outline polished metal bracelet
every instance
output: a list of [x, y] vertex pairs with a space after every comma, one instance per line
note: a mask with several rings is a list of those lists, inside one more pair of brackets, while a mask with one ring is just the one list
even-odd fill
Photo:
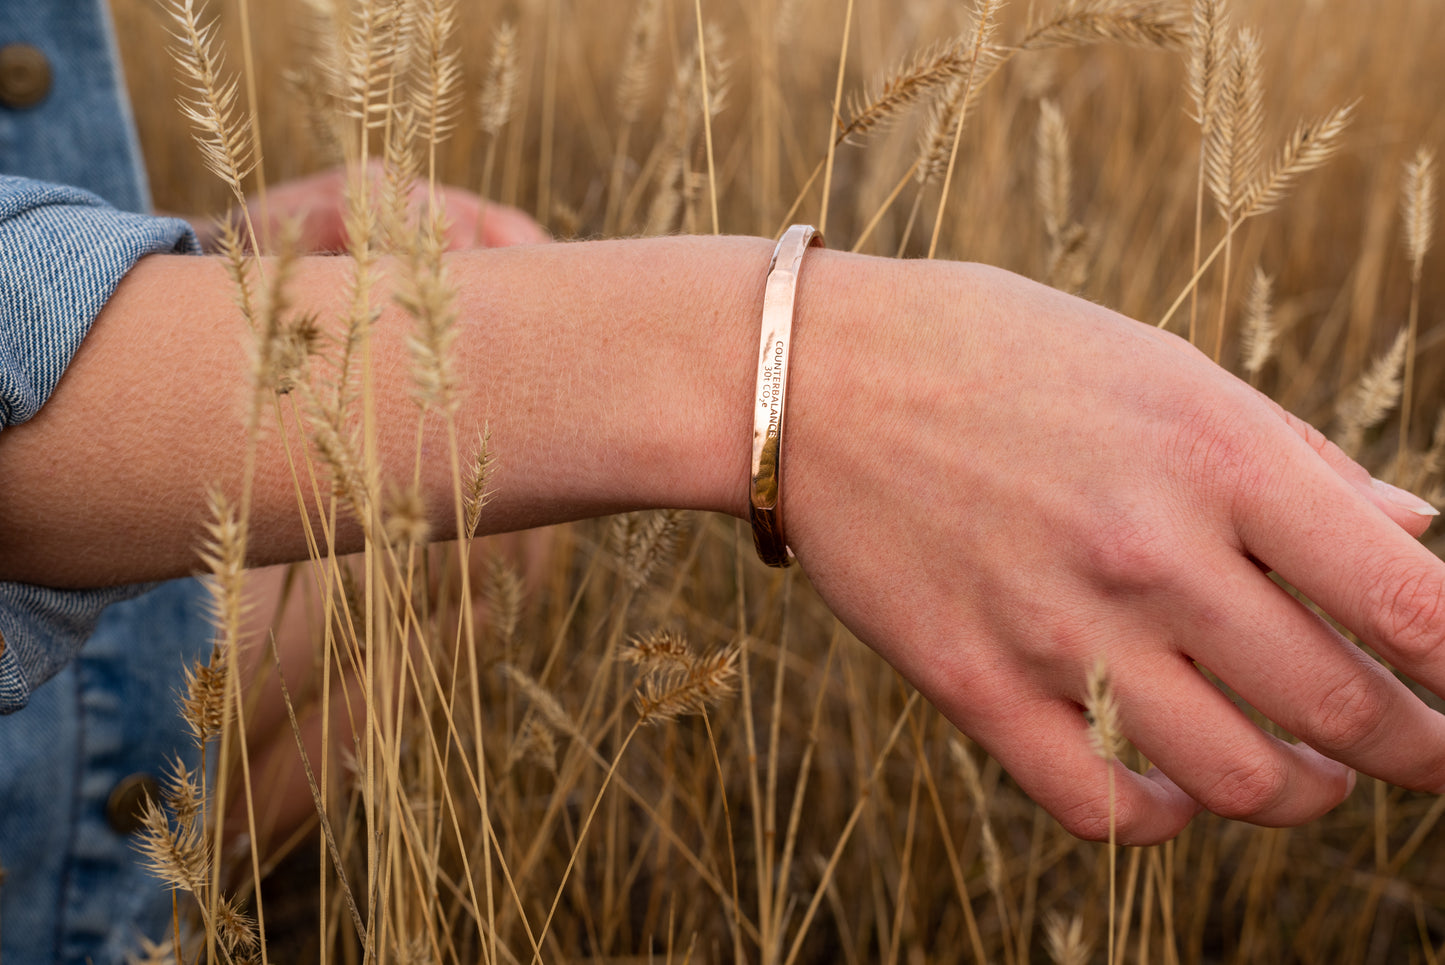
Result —
[[776, 248], [768, 271], [763, 306], [751, 461], [750, 516], [756, 550], [766, 564], [781, 567], [789, 565], [794, 557], [786, 542], [781, 515], [781, 462], [789, 356], [798, 279], [804, 255], [810, 247], [824, 247], [824, 239], [813, 226], [794, 225], [786, 231]]

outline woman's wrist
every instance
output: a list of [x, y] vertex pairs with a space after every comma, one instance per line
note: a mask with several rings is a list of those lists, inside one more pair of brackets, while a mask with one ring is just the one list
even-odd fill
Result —
[[[750, 410], [764, 278], [773, 243], [760, 238], [670, 238], [458, 253], [449, 259], [460, 329], [454, 359], [462, 394], [457, 413], [458, 438], [466, 451], [488, 427], [499, 465], [483, 531], [510, 529], [623, 510], [663, 506], [743, 513], [746, 504]], [[193, 547], [205, 517], [204, 487], [213, 483], [240, 492], [247, 333], [217, 259], [152, 257], [141, 261], [107, 305], [50, 403], [37, 419], [4, 433], [0, 481], [12, 495], [0, 517], [0, 578], [67, 587], [136, 581], [184, 574], [195, 567]], [[390, 296], [399, 266], [371, 294], [377, 310], [372, 364], [380, 453], [387, 478], [405, 484], [418, 451], [406, 343], [412, 325]], [[307, 554], [292, 477], [276, 431], [263, 431], [252, 510], [252, 563], [278, 562]], [[423, 489], [437, 539], [452, 535], [452, 473], [443, 421], [433, 414], [421, 440]], [[347, 305], [351, 263], [343, 258], [307, 258], [298, 266], [293, 302], [334, 322]], [[352, 550], [361, 544], [355, 526], [340, 532], [338, 550]], [[817, 331], [808, 306], [805, 286], [799, 325]]]
[[[463, 301], [477, 305], [471, 324], [490, 334], [459, 339], [462, 365], [476, 373], [468, 417], [489, 423], [503, 468], [490, 522], [494, 525], [528, 525], [639, 508], [670, 507], [721, 511], [739, 515], [745, 512], [754, 364], [765, 276], [773, 244], [765, 239], [741, 237], [691, 237], [577, 244], [483, 256], [486, 275], [509, 275], [508, 257], [532, 266], [512, 277], [529, 279], [530, 289], [504, 285], [500, 304], [489, 278], [465, 269], [457, 277], [477, 279], [474, 300], [463, 286]], [[513, 346], [506, 369], [475, 353], [496, 342]], [[524, 393], [510, 391], [512, 363], [531, 373]], [[507, 467], [527, 477], [508, 480]]]

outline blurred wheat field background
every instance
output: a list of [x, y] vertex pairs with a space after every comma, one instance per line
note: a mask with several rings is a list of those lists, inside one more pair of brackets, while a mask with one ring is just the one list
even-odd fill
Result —
[[[1440, 801], [1364, 781], [1337, 812], [1303, 829], [1267, 830], [1201, 817], [1171, 846], [1122, 852], [1112, 892], [1106, 848], [1072, 840], [827, 614], [798, 573], [765, 572], [732, 521], [668, 514], [572, 525], [556, 535], [543, 573], [526, 582], [505, 555], [479, 551], [475, 586], [489, 616], [476, 636], [478, 702], [469, 709], [394, 655], [400, 681], [385, 731], [394, 764], [380, 777], [338, 753], [324, 791], [340, 861], [321, 842], [258, 834], [257, 856], [227, 860], [226, 881], [276, 960], [381, 961], [1437, 962], [1445, 951], [1445, 868]], [[463, 94], [456, 132], [440, 146], [439, 178], [524, 208], [562, 239], [713, 230], [706, 132], [697, 76], [697, 8], [703, 13], [718, 229], [772, 236], [790, 220], [818, 221], [829, 142], [887, 75], [971, 31], [972, 4], [910, 0], [519, 0], [464, 5], [456, 32]], [[1429, 0], [1233, 2], [1232, 19], [1262, 39], [1266, 149], [1272, 153], [1299, 121], [1359, 100], [1339, 154], [1234, 236], [1228, 286], [1217, 264], [1199, 284], [1199, 343], [1208, 350], [1224, 314], [1223, 363], [1351, 447], [1374, 473], [1440, 499], [1444, 285], [1430, 253], [1416, 288], [1402, 221], [1407, 162], [1442, 143], [1445, 43]], [[988, 262], [1068, 288], [1146, 322], [1159, 322], [1192, 277], [1200, 139], [1181, 49], [1108, 42], [1020, 52], [991, 77], [968, 112], [939, 234], [938, 256]], [[830, 246], [890, 256], [927, 255], [944, 176], [912, 177], [934, 96], [837, 146], [826, 222]], [[168, 212], [223, 213], [231, 190], [208, 172], [174, 103], [184, 90], [168, 56], [168, 18], [148, 0], [112, 0], [156, 202]], [[314, 18], [307, 3], [250, 2], [264, 176], [270, 184], [341, 162], [306, 94]], [[1400, 374], [1397, 339], [1410, 317], [1418, 297], [1408, 460], [1398, 458], [1401, 418], [1393, 400], [1366, 426], [1347, 413], [1363, 376]], [[670, 658], [708, 692], [683, 717], [633, 730], [633, 686]], [[518, 69], [512, 113], [490, 132], [480, 106], [501, 24], [511, 25]], [[1256, 270], [1272, 280], [1272, 353], [1250, 365], [1246, 328]], [[1019, 1], [1000, 10], [993, 44], [1013, 44], [1059, 9], [1049, 0]], [[454, 573], [445, 569], [425, 619], [440, 640], [461, 620]], [[212, 3], [230, 68], [241, 66], [240, 0]], [[312, 856], [304, 884], [248, 879], [290, 850]], [[834, 91], [849, 8], [844, 110], [833, 119]], [[1224, 222], [1205, 200], [1205, 251], [1223, 236]], [[241, 942], [221, 960], [261, 959], [261, 949]], [[1187, 305], [1169, 327], [1187, 331]]]

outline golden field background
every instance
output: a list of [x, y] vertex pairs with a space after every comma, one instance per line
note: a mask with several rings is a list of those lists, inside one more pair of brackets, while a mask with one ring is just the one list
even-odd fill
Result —
[[[438, 842], [423, 872], [394, 872], [376, 892], [380, 959], [523, 961], [562, 881], [556, 915], [538, 956], [548, 961], [1048, 961], [1048, 914], [1077, 919], [1101, 963], [1110, 928], [1106, 848], [1071, 840], [930, 709], [912, 704], [893, 672], [836, 626], [797, 575], [765, 572], [729, 520], [679, 519], [670, 560], [639, 582], [605, 522], [577, 525], [558, 534], [545, 577], [526, 597], [514, 634], [483, 633], [484, 738], [499, 864], [518, 873], [511, 896], [497, 895], [492, 918], [469, 902], [462, 867], [479, 876], [483, 824], [457, 775], [412, 776], [439, 798], [408, 800]], [[1445, 38], [1430, 0], [1234, 2], [1234, 22], [1258, 28], [1265, 45], [1267, 145], [1278, 144], [1300, 118], [1360, 100], [1343, 153], [1237, 236], [1230, 292], [1216, 269], [1200, 284], [1201, 318], [1213, 319], [1226, 296], [1231, 329], [1223, 361], [1237, 370], [1243, 294], [1256, 264], [1275, 278], [1279, 351], [1257, 383], [1283, 404], [1328, 432], [1338, 403], [1406, 322], [1412, 293], [1399, 213], [1404, 164], [1421, 147], [1442, 145]], [[1059, 103], [1072, 135], [1073, 215], [1090, 233], [1083, 294], [1144, 321], [1157, 321], [1190, 279], [1199, 142], [1179, 52], [1106, 45], [1022, 54], [992, 81], [964, 130], [939, 256], [983, 261], [1042, 278], [1049, 250], [1034, 186], [1041, 98]], [[1361, 782], [1352, 799], [1327, 818], [1299, 830], [1264, 830], [1202, 817], [1171, 846], [1121, 853], [1115, 945], [1123, 961], [1158, 962], [1432, 962], [1445, 953], [1445, 860], [1438, 800]], [[560, 237], [604, 235], [614, 165], [626, 132], [623, 183], [637, 210], [609, 233], [643, 232], [673, 76], [694, 57], [694, 3], [663, 0], [664, 27], [637, 123], [627, 130], [613, 94], [634, 4], [620, 0], [522, 0], [468, 4], [460, 13], [466, 105], [443, 154], [441, 180], [481, 190], [488, 142], [475, 117], [497, 23], [516, 24], [522, 70], [517, 113], [498, 137], [492, 196], [531, 211]], [[721, 230], [772, 235], [828, 147], [844, 0], [705, 0], [702, 17], [720, 28], [729, 92], [713, 126]], [[158, 207], [175, 212], [220, 213], [229, 195], [205, 169], [178, 114], [164, 19], [148, 0], [112, 0]], [[625, 639], [665, 625], [705, 652], [745, 641], [744, 698], [624, 741], [630, 676], [611, 655]], [[252, 8], [265, 174], [270, 184], [330, 164], [290, 72], [305, 64], [303, 4], [254, 0]], [[926, 106], [838, 153], [827, 227], [831, 247], [850, 247], [913, 162]], [[844, 91], [853, 92], [968, 24], [966, 5], [928, 0], [858, 0]], [[1445, 301], [1437, 251], [1425, 262], [1412, 449], [1428, 447], [1441, 409], [1445, 349], [1434, 321]], [[517, 751], [534, 700], [500, 665], [525, 667], [574, 719], [556, 730], [551, 768]], [[910, 181], [862, 250], [923, 255], [940, 189], [923, 189], [919, 229], [902, 244], [917, 189]], [[298, 957], [361, 960], [332, 886], [320, 912], [300, 916]], [[706, 155], [698, 135], [685, 158], [695, 193], [669, 228], [710, 231]], [[1368, 437], [1363, 459], [1377, 475], [1391, 475], [1399, 428], [1393, 416]], [[1019, 0], [1002, 11], [1004, 44], [1053, 7]], [[217, 4], [232, 69], [241, 65], [237, 0]], [[335, 790], [336, 825], [355, 819], [355, 799]], [[822, 202], [815, 185], [795, 220], [817, 220]], [[418, 696], [420, 726], [451, 733]], [[1211, 246], [1223, 229], [1209, 204], [1203, 236]], [[591, 802], [601, 799], [597, 823], [577, 844]], [[461, 834], [437, 816], [452, 810], [469, 823]], [[619, 761], [609, 790], [597, 761]]]

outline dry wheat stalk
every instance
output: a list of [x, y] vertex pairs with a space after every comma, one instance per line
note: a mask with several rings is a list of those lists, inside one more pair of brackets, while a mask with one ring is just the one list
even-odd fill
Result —
[[206, 536], [197, 553], [207, 572], [205, 584], [208, 591], [207, 609], [215, 634], [209, 661], [185, 668], [181, 706], [182, 714], [197, 745], [203, 749], [208, 742], [221, 735], [230, 717], [226, 694], [232, 666], [231, 653], [239, 647], [245, 611], [245, 535], [237, 510], [218, 488], [208, 491], [208, 511], [211, 518], [206, 524]]
[[259, 323], [252, 326], [254, 337], [251, 349], [252, 389], [255, 401], [250, 418], [259, 418], [263, 399], [272, 394], [290, 393], [305, 376], [309, 360], [318, 348], [320, 335], [313, 314], [291, 319], [292, 304], [290, 290], [299, 262], [297, 242], [300, 224], [293, 220], [283, 226], [277, 255], [272, 261], [272, 269], [261, 300]]
[[[1244, 188], [1224, 237], [1196, 269], [1188, 284], [1156, 324], [1160, 329], [1167, 326], [1183, 303], [1195, 293], [1200, 280], [1219, 255], [1230, 251], [1234, 234], [1246, 221], [1272, 210], [1287, 196], [1295, 181], [1304, 174], [1326, 163], [1339, 149], [1341, 140], [1351, 120], [1355, 104], [1350, 104], [1328, 112], [1320, 118], [1302, 122], [1296, 127], [1274, 159], [1261, 167], [1258, 173]], [[1223, 327], [1221, 323], [1218, 334], [1222, 339]]]
[[1114, 42], [1143, 47], [1174, 49], [1182, 48], [1188, 43], [1189, 29], [1176, 4], [1167, 0], [1080, 0], [1062, 3], [1054, 18], [1031, 31], [1021, 45], [1022, 50], [1062, 46], [1074, 46], [1106, 42]]
[[1049, 245], [1044, 281], [1048, 284], [1063, 291], [1076, 292], [1082, 290], [1087, 276], [1089, 233], [1085, 227], [1072, 219], [1072, 163], [1068, 127], [1055, 101], [1046, 99], [1040, 102], [1040, 118], [1036, 136], [1038, 159], [1036, 174], [1036, 193]]
[[224, 959], [229, 962], [251, 961], [249, 956], [260, 948], [261, 940], [255, 919], [241, 912], [232, 898], [218, 894], [214, 902], [207, 900], [213, 869], [203, 813], [208, 803], [205, 789], [197, 788], [195, 779], [178, 758], [174, 763], [175, 774], [168, 780], [164, 797], [178, 799], [185, 811], [173, 823], [159, 803], [147, 796], [140, 812], [141, 826], [135, 837], [134, 846], [146, 868], [171, 889], [190, 892], [208, 933], [219, 940]]
[[179, 755], [169, 763], [162, 788], [162, 796], [165, 806], [169, 808], [177, 823], [183, 829], [199, 825], [203, 817], [205, 805], [205, 790], [197, 773], [190, 770]]
[[248, 328], [253, 330], [259, 321], [254, 286], [254, 264], [247, 256], [245, 240], [241, 237], [240, 217], [232, 207], [226, 214], [215, 219], [212, 243], [221, 257], [233, 289], [234, 299]]
[[219, 489], [213, 487], [208, 494], [208, 512], [211, 518], [206, 523], [206, 537], [199, 551], [199, 557], [207, 572], [207, 582], [209, 614], [217, 633], [217, 648], [222, 650], [239, 645], [244, 614], [245, 548], [244, 530], [236, 509]]
[[351, 508], [358, 519], [365, 525], [369, 525], [371, 500], [370, 491], [358, 441], [353, 430], [345, 427], [339, 420], [338, 409], [324, 407], [309, 386], [303, 384], [300, 388], [306, 405], [311, 442], [331, 476], [332, 492]]
[[214, 649], [208, 662], [198, 662], [185, 668], [180, 702], [181, 712], [197, 745], [203, 745], [219, 736], [225, 722], [226, 664], [218, 650]]
[[951, 737], [948, 743], [950, 754], [962, 773], [967, 791], [980, 823], [980, 842], [986, 878], [1001, 913], [1006, 915], [1007, 904], [1004, 899], [1003, 885], [1005, 872], [1002, 854], [990, 820], [988, 801], [977, 764], [968, 750], [957, 737]]
[[[912, 174], [924, 185], [951, 167], [962, 128], [949, 123], [950, 116], [969, 117], [991, 79], [1019, 52], [1113, 41], [1152, 47], [1174, 48], [1182, 46], [1187, 36], [1178, 13], [1169, 3], [1152, 0], [1093, 0], [1064, 3], [1052, 19], [1030, 30], [1019, 44], [1004, 47], [989, 42], [995, 28], [993, 3], [980, 0], [973, 13], [973, 40], [959, 39], [922, 54], [888, 74], [872, 93], [851, 99], [850, 122], [839, 125], [839, 134], [830, 144], [827, 170], [831, 171], [832, 150], [843, 141], [868, 134], [933, 90], [945, 89], [925, 132], [921, 157]], [[821, 165], [808, 180], [789, 213], [790, 217], [825, 166]], [[941, 204], [930, 248], [935, 250], [944, 208]], [[870, 224], [867, 234], [884, 212], [880, 209]], [[947, 152], [950, 164], [942, 162]]]
[[1088, 716], [1088, 740], [1094, 752], [1106, 762], [1108, 773], [1109, 839], [1108, 853], [1110, 890], [1109, 903], [1108, 961], [1112, 965], [1116, 960], [1115, 922], [1117, 915], [1116, 886], [1115, 809], [1115, 763], [1118, 759], [1124, 743], [1119, 721], [1118, 705], [1112, 689], [1106, 662], [1101, 656], [1091, 665], [1086, 682], [1085, 710]]
[[1089, 741], [1095, 753], [1106, 761], [1117, 760], [1123, 748], [1123, 737], [1119, 722], [1118, 705], [1111, 688], [1107, 666], [1101, 658], [1092, 665], [1088, 675], [1085, 708], [1089, 718]]
[[379, 316], [379, 309], [373, 304], [372, 291], [378, 279], [380, 254], [375, 240], [379, 234], [378, 207], [372, 202], [371, 173], [359, 164], [352, 164], [348, 172], [344, 221], [348, 252], [351, 257], [350, 297], [340, 341], [341, 353], [335, 364], [332, 401], [317, 407], [317, 411], [339, 427], [359, 390], [356, 363], [364, 338]]
[[1195, 117], [1207, 141], [1221, 113], [1221, 97], [1224, 73], [1229, 56], [1227, 40], [1229, 34], [1227, 4], [1224, 0], [1194, 0], [1192, 24], [1188, 48], [1188, 85], [1195, 104]]
[[643, 233], [647, 235], [661, 235], [672, 231], [678, 220], [689, 167], [689, 160], [701, 113], [695, 106], [700, 100], [700, 75], [693, 65], [697, 63], [698, 53], [695, 43], [688, 54], [680, 60], [666, 99], [659, 142], [660, 173]]
[[370, 202], [375, 211], [375, 223], [378, 230], [379, 247], [387, 254], [404, 256], [413, 251], [417, 232], [413, 195], [421, 172], [417, 148], [419, 133], [418, 113], [410, 102], [396, 106], [386, 130], [380, 176], [373, 188], [379, 192]]
[[1340, 426], [1336, 440], [1345, 453], [1354, 457], [1359, 453], [1366, 432], [1383, 422], [1399, 402], [1402, 387], [1401, 377], [1407, 340], [1407, 329], [1402, 328], [1392, 343], [1391, 348], [1364, 372], [1352, 390], [1346, 394], [1337, 407], [1337, 415]]
[[528, 716], [522, 724], [508, 754], [508, 764], [509, 768], [521, 761], [530, 761], [542, 767], [555, 777], [558, 773], [556, 757], [558, 748], [555, 734], [540, 716]]
[[232, 898], [222, 897], [217, 903], [215, 923], [217, 932], [227, 953], [234, 958], [238, 956], [244, 956], [256, 950], [259, 944], [255, 919], [239, 910]]
[[799, 25], [802, 21], [802, 10], [804, 5], [802, 0], [780, 0], [776, 10], [774, 24], [774, 42], [781, 47], [785, 47], [794, 41]]
[[604, 223], [604, 233], [613, 233], [623, 200], [623, 180], [633, 127], [639, 119], [646, 91], [647, 79], [652, 70], [657, 44], [662, 28], [662, 5], [660, 0], [639, 0], [631, 21], [615, 92], [615, 102], [622, 125], [614, 151]]
[[681, 667], [658, 668], [644, 676], [636, 692], [635, 702], [641, 723], [653, 723], [674, 719], [678, 716], [703, 713], [705, 709], [735, 692], [738, 684], [738, 663], [740, 652], [735, 646], [713, 654], [694, 658]]
[[1057, 910], [1050, 910], [1045, 916], [1045, 936], [1048, 953], [1054, 965], [1088, 965], [1092, 956], [1092, 946], [1084, 937], [1084, 921], [1077, 914], [1066, 918]]
[[338, 95], [338, 111], [344, 116], [361, 122], [361, 129], [350, 145], [354, 155], [366, 153], [361, 131], [382, 127], [389, 122], [391, 110], [395, 105], [388, 93], [393, 86], [396, 66], [409, 60], [408, 40], [411, 32], [402, 4], [380, 0], [363, 0], [357, 4], [348, 6], [347, 15], [335, 18], [338, 28], [339, 72], [334, 82]]
[[662, 27], [662, 5], [660, 0], [638, 0], [633, 13], [623, 50], [615, 93], [615, 102], [618, 115], [625, 127], [636, 124], [639, 118], [655, 56], [657, 43]]
[[973, 54], [967, 40], [955, 39], [918, 55], [888, 73], [871, 92], [850, 97], [849, 110], [851, 117], [838, 136], [856, 142], [880, 128], [924, 97], [957, 81], [966, 75], [973, 64]]
[[495, 30], [487, 77], [478, 103], [481, 128], [490, 138], [496, 138], [512, 117], [517, 107], [516, 95], [520, 80], [519, 52], [516, 25], [504, 20]]
[[1408, 334], [1405, 352], [1404, 382], [1402, 387], [1401, 418], [1396, 470], [1397, 477], [1403, 477], [1408, 451], [1415, 390], [1415, 373], [1418, 339], [1421, 285], [1425, 257], [1432, 243], [1436, 203], [1435, 158], [1432, 150], [1422, 147], [1406, 166], [1402, 202], [1405, 246], [1411, 266], [1411, 298], [1407, 328]]
[[966, 121], [971, 116], [980, 91], [994, 71], [984, 53], [990, 49], [988, 42], [997, 27], [996, 17], [1000, 6], [999, 0], [976, 0], [971, 14], [972, 24], [971, 64], [964, 85], [962, 103], [957, 121], [950, 121], [945, 125], [953, 130], [949, 152], [949, 159], [944, 174], [929, 244], [927, 257], [931, 260], [937, 253]]
[[[712, 119], [725, 107], [729, 84], [729, 61], [723, 56], [724, 34], [715, 24], [709, 23], [703, 27], [702, 54], [695, 41], [687, 55], [680, 60], [666, 103], [659, 146], [660, 173], [643, 232], [647, 235], [661, 235], [673, 231], [681, 218], [685, 228], [697, 229], [695, 204], [704, 183], [693, 174], [691, 158], [699, 126], [705, 123], [710, 127]], [[707, 92], [704, 98], [700, 72], [696, 66], [705, 55], [707, 66]]]
[[685, 667], [695, 658], [686, 640], [680, 633], [670, 629], [656, 629], [631, 639], [620, 651], [621, 659], [636, 666], [643, 672], [670, 671]]
[[1435, 221], [1436, 199], [1435, 155], [1432, 149], [1422, 147], [1406, 165], [1405, 180], [1402, 202], [1405, 243], [1414, 281], [1418, 281], [1422, 275], [1424, 259], [1431, 246]]
[[[412, 107], [420, 121], [419, 136], [434, 156], [436, 147], [446, 139], [455, 128], [460, 101], [462, 76], [460, 52], [452, 43], [457, 23], [456, 0], [415, 0], [417, 72], [420, 76], [412, 90]], [[429, 178], [435, 179], [434, 159]]]
[[482, 598], [486, 604], [490, 631], [505, 645], [510, 645], [515, 638], [522, 614], [525, 591], [522, 577], [515, 566], [501, 555], [493, 555], [488, 558], [481, 591]]
[[[1205, 184], [1208, 179], [1210, 145], [1216, 141], [1215, 131], [1221, 122], [1223, 79], [1229, 55], [1227, 40], [1229, 31], [1225, 0], [1194, 0], [1189, 48], [1189, 89], [1195, 104], [1196, 120], [1201, 129], [1195, 207], [1192, 266], [1195, 274], [1199, 272], [1202, 252]], [[1188, 337], [1191, 344], [1198, 344], [1198, 286], [1191, 286]]]
[[733, 59], [727, 55], [727, 34], [719, 22], [708, 21], [703, 24], [703, 49], [706, 57], [707, 75], [707, 114], [713, 118], [720, 116], [727, 108], [731, 88]]
[[1340, 141], [1352, 118], [1355, 105], [1351, 104], [1330, 111], [1321, 117], [1298, 125], [1277, 155], [1244, 190], [1237, 219], [1245, 219], [1271, 211], [1282, 201], [1298, 177], [1323, 165], [1338, 151]]
[[1051, 240], [1059, 237], [1070, 218], [1069, 212], [1072, 205], [1072, 170], [1068, 129], [1057, 102], [1047, 99], [1040, 102], [1040, 113], [1036, 136], [1038, 159], [1036, 174], [1036, 193], [1043, 216], [1046, 230]]
[[177, 961], [176, 952], [173, 945], [157, 943], [145, 936], [141, 936], [137, 947], [127, 953], [126, 965], [176, 965]]
[[344, 160], [348, 140], [346, 119], [339, 109], [344, 56], [341, 44], [340, 12], [336, 6], [336, 0], [302, 0], [299, 6], [302, 18], [297, 36], [302, 65], [293, 70], [291, 80], [306, 106], [310, 132], [323, 148], [325, 156], [335, 164]]
[[680, 536], [685, 513], [675, 510], [625, 514], [614, 518], [613, 533], [614, 546], [628, 583], [633, 590], [640, 589], [650, 578], [652, 574], [672, 556]]
[[451, 416], [459, 405], [458, 380], [453, 364], [452, 351], [457, 335], [456, 290], [449, 278], [444, 258], [447, 242], [445, 215], [440, 206], [433, 204], [423, 216], [421, 229], [414, 235], [404, 257], [401, 286], [394, 298], [415, 321], [406, 342], [411, 364], [411, 378], [414, 391], [420, 404]]
[[[495, 30], [487, 77], [477, 103], [479, 121], [482, 132], [486, 135], [487, 143], [480, 184], [480, 195], [485, 198], [491, 196], [500, 133], [517, 109], [517, 91], [521, 78], [516, 29], [510, 21], [501, 21]], [[483, 228], [483, 221], [479, 219], [477, 229], [479, 239]]]
[[933, 100], [928, 117], [920, 132], [919, 141], [920, 151], [914, 177], [920, 186], [933, 183], [942, 178], [946, 170], [952, 142], [952, 126], [949, 122], [957, 118], [966, 88], [966, 74], [951, 78]]
[[972, 27], [964, 32], [958, 43], [967, 43], [968, 53], [961, 71], [946, 82], [945, 87], [935, 99], [928, 121], [922, 132], [922, 149], [916, 177], [920, 184], [931, 183], [946, 176], [960, 119], [971, 115], [983, 88], [976, 78], [990, 75], [1003, 54], [992, 46], [992, 41], [998, 26], [992, 7], [979, 3], [970, 12]]
[[463, 495], [465, 534], [468, 538], [475, 538], [483, 510], [494, 494], [491, 484], [497, 465], [496, 457], [491, 448], [489, 428], [479, 431], [475, 453], [470, 461], [468, 474], [464, 484]]
[[198, 897], [198, 903], [205, 907], [204, 901], [200, 900], [206, 893], [210, 866], [210, 856], [203, 827], [199, 824], [181, 828], [173, 827], [158, 803], [147, 797], [142, 812], [142, 827], [136, 834], [135, 846], [147, 868], [169, 887], [189, 892]]
[[1430, 447], [1424, 454], [1421, 461], [1421, 470], [1427, 480], [1437, 479], [1445, 470], [1445, 409], [1436, 415], [1437, 417]]
[[557, 732], [579, 740], [585, 740], [577, 723], [563, 707], [557, 697], [524, 670], [512, 664], [504, 663], [498, 666], [502, 675], [524, 695], [531, 704], [533, 709]]
[[420, 490], [414, 483], [389, 489], [383, 502], [383, 530], [389, 544], [400, 549], [423, 546], [430, 539], [431, 527], [424, 499]]
[[1273, 354], [1278, 333], [1274, 323], [1272, 303], [1273, 293], [1273, 280], [1260, 266], [1256, 266], [1245, 305], [1243, 332], [1243, 370], [1252, 380], [1257, 378]]
[[1149, 48], [1176, 49], [1185, 45], [1188, 35], [1178, 10], [1169, 0], [1070, 0], [1061, 4], [1052, 18], [1030, 28], [1018, 43], [1010, 46], [980, 45], [977, 49], [977, 62], [972, 90], [964, 109], [970, 112], [990, 80], [1020, 52], [1084, 46], [1110, 42]]
[[1263, 149], [1263, 104], [1262, 49], [1257, 33], [1247, 28], [1239, 31], [1227, 54], [1220, 86], [1218, 110], [1205, 143], [1205, 163], [1209, 186], [1221, 215], [1227, 222], [1233, 220], [1242, 203], [1245, 187], [1258, 177]]
[[227, 185], [240, 205], [246, 204], [244, 182], [254, 166], [249, 121], [237, 111], [238, 78], [226, 78], [222, 59], [216, 49], [216, 30], [214, 21], [203, 26], [195, 0], [169, 0], [167, 10], [174, 22], [171, 29], [177, 42], [170, 50], [192, 94], [180, 103], [180, 111], [195, 127], [194, 136], [208, 169]]

